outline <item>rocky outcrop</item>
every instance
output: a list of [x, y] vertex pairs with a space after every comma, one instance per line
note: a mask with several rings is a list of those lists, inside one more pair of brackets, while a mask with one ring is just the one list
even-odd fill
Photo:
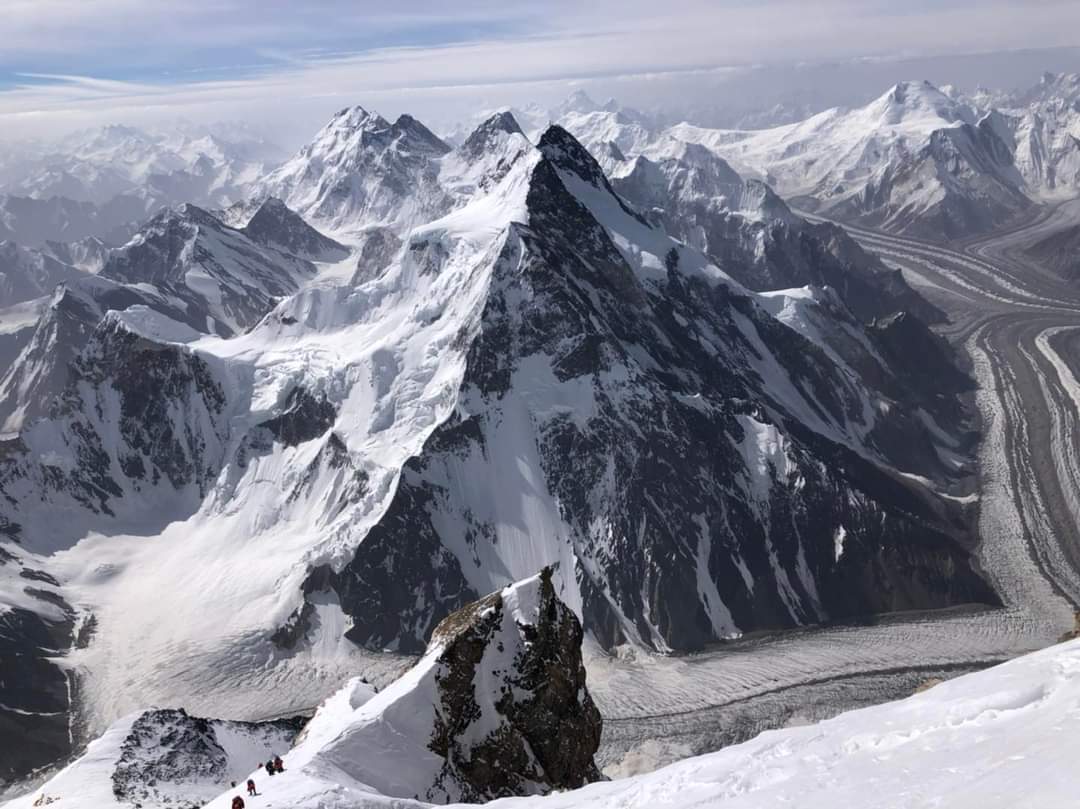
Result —
[[583, 628], [572, 610], [558, 597], [551, 568], [496, 592], [453, 613], [437, 626], [426, 654], [414, 668], [384, 690], [357, 703], [352, 683], [319, 710], [302, 742], [287, 756], [291, 767], [317, 779], [332, 771], [338, 783], [391, 797], [412, 798], [437, 803], [480, 802], [516, 795], [534, 795], [579, 787], [602, 778], [594, 759], [601, 738], [601, 717], [588, 692], [581, 652]]
[[46, 805], [89, 807], [119, 806], [146, 809], [186, 809], [203, 805], [234, 782], [243, 781], [259, 762], [285, 753], [305, 723], [300, 717], [263, 722], [237, 722], [195, 717], [180, 709], [152, 709], [127, 716], [110, 726], [102, 736], [91, 742], [85, 753], [32, 792], [5, 805], [10, 809], [25, 809]]
[[269, 431], [277, 439], [290, 447], [312, 440], [325, 432], [333, 425], [337, 409], [323, 397], [317, 397], [303, 388], [298, 387], [293, 389], [287, 398], [283, 411], [260, 425]]
[[[581, 656], [582, 628], [574, 613], [555, 596], [551, 570], [546, 568], [535, 580], [490, 595], [445, 618], [436, 629], [431, 640], [438, 651], [436, 723], [429, 747], [446, 761], [432, 792], [458, 792], [468, 801], [578, 787], [601, 778], [593, 758], [600, 743], [601, 717], [586, 688], [586, 675]], [[482, 693], [490, 674], [497, 675], [498, 693]], [[473, 727], [486, 724], [486, 733], [478, 739]], [[495, 716], [485, 716], [494, 707]]]

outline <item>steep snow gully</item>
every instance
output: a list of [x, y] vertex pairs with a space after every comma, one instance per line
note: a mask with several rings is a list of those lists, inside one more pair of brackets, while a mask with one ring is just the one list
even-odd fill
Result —
[[903, 271], [908, 281], [951, 316], [945, 333], [968, 360], [979, 383], [977, 401], [984, 437], [980, 453], [977, 503], [982, 567], [1002, 597], [1004, 609], [897, 616], [870, 626], [833, 627], [743, 639], [718, 650], [681, 658], [590, 661], [590, 685], [606, 722], [601, 764], [613, 773], [627, 774], [750, 737], [763, 729], [824, 718], [843, 710], [906, 695], [922, 683], [974, 669], [1051, 644], [1076, 627], [1080, 594], [1080, 548], [1076, 541], [1080, 502], [1080, 289], [1025, 258], [1024, 247], [1058, 228], [1078, 203], [1070, 202], [1044, 210], [1016, 228], [988, 237], [947, 246], [844, 226], [864, 246]]

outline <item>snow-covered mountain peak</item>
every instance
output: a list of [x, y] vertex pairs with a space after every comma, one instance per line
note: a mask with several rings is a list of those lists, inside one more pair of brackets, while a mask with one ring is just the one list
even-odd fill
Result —
[[1013, 98], [1013, 103], [1028, 105], [1034, 103], [1044, 103], [1049, 102], [1071, 107], [1075, 107], [1080, 101], [1080, 73], [1065, 73], [1059, 74], [1046, 72], [1042, 75], [1039, 82], [1027, 91], [1017, 94]]
[[[587, 114], [605, 109], [604, 105], [599, 104], [582, 89], [578, 89], [571, 93], [565, 100], [554, 107], [550, 112], [553, 120], [557, 120], [566, 114], [575, 113]], [[614, 102], [609, 102], [608, 109], [615, 107]]]
[[979, 103], [986, 108], [994, 108], [988, 114], [994, 116], [993, 126], [1010, 148], [1016, 169], [1022, 177], [1024, 192], [1035, 198], [1063, 198], [1075, 195], [1080, 186], [1080, 74], [1044, 74], [1038, 83], [1027, 89], [1012, 93], [986, 92], [979, 95]]
[[552, 124], [543, 133], [537, 145], [542, 154], [559, 169], [574, 174], [597, 187], [607, 187], [608, 183], [605, 173], [591, 153], [568, 131], [558, 124]]
[[475, 157], [479, 156], [489, 147], [493, 140], [497, 139], [502, 135], [518, 134], [524, 136], [524, 133], [512, 113], [508, 110], [503, 110], [495, 113], [476, 127], [459, 148], [462, 152]]
[[451, 149], [421, 123], [411, 116], [402, 115], [393, 123], [360, 107], [352, 107], [338, 113], [319, 133], [292, 158], [265, 178], [259, 186], [257, 196], [278, 196], [292, 209], [314, 222], [333, 231], [344, 230], [356, 232], [375, 225], [399, 229], [423, 220], [429, 220], [448, 209], [446, 194], [438, 185], [438, 160]]
[[376, 112], [368, 110], [360, 105], [354, 105], [342, 109], [333, 116], [316, 138], [317, 141], [322, 134], [332, 131], [355, 131], [364, 129], [375, 130], [381, 130], [389, 127], [390, 123]]
[[745, 180], [725, 161], [710, 150], [696, 143], [672, 141], [653, 151], [649, 158], [642, 155], [616, 166], [611, 174], [613, 184], [620, 193], [645, 207], [671, 212], [672, 207], [682, 211], [684, 217], [691, 218], [706, 212], [731, 211], [751, 221], [794, 224], [797, 219], [783, 200], [764, 183], [754, 179]]
[[151, 243], [158, 244], [166, 248], [165, 259], [172, 262], [188, 241], [196, 235], [200, 227], [218, 227], [222, 224], [209, 212], [191, 203], [183, 203], [176, 206], [164, 208], [144, 223], [124, 248]]
[[400, 148], [406, 148], [411, 149], [434, 156], [440, 156], [450, 151], [450, 147], [421, 122], [409, 114], [401, 114], [391, 127], [392, 131], [399, 137]]
[[620, 151], [628, 155], [634, 155], [646, 152], [657, 139], [657, 133], [637, 120], [617, 110], [596, 110], [588, 112], [569, 112], [558, 117], [555, 122], [572, 132], [577, 138], [600, 157], [599, 150], [607, 143], [615, 144]]
[[664, 156], [682, 161], [686, 166], [706, 173], [718, 182], [728, 184], [743, 180], [738, 174], [727, 162], [710, 150], [700, 144], [680, 141], [670, 142], [670, 149], [665, 152]]
[[833, 108], [796, 123], [755, 131], [707, 129], [686, 124], [671, 127], [659, 136], [702, 144], [731, 163], [742, 175], [762, 178], [786, 197], [804, 197], [806, 207], [885, 229], [902, 230], [938, 237], [985, 231], [995, 224], [1011, 220], [1031, 204], [1020, 189], [1024, 182], [1014, 168], [1010, 143], [991, 122], [980, 126], [974, 112], [963, 100], [951, 97], [928, 82], [901, 82], [867, 105], [852, 110]]
[[867, 111], [878, 118], [881, 125], [890, 126], [910, 125], [921, 126], [929, 124], [936, 127], [944, 123], [972, 122], [972, 116], [969, 110], [928, 81], [900, 81], [886, 93], [867, 106]]
[[479, 190], [490, 190], [507, 174], [521, 157], [535, 151], [535, 148], [522, 131], [511, 113], [503, 110], [494, 114], [479, 125], [460, 146], [441, 159], [439, 182], [455, 200], [454, 205], [465, 204]]
[[438, 155], [444, 153], [450, 149], [425, 126], [411, 115], [403, 114], [391, 123], [377, 113], [358, 106], [341, 109], [300, 153], [327, 159], [350, 159], [349, 151], [356, 152], [366, 147], [387, 148], [394, 144], [399, 150]]

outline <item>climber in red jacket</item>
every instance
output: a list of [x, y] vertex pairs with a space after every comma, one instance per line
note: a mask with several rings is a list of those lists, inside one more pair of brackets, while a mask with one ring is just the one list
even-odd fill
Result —
[[252, 778], [247, 781], [247, 791], [249, 796], [254, 796], [257, 794], [255, 782]]

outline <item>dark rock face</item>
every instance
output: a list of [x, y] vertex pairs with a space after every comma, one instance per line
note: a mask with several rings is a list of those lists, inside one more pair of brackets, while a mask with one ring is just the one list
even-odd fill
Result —
[[[178, 424], [169, 413], [180, 402], [211, 417], [222, 412], [225, 404], [224, 392], [207, 365], [200, 357], [177, 346], [154, 343], [117, 326], [105, 323], [99, 338], [77, 362], [74, 369], [75, 382], [84, 381], [96, 389], [109, 384], [119, 395], [119, 429], [125, 440], [126, 452], [119, 462], [129, 480], [157, 483], [164, 475], [175, 489], [194, 482], [203, 492], [216, 475], [217, 464], [205, 454], [207, 437], [196, 428], [198, 411]], [[84, 410], [69, 398], [61, 408], [78, 414]], [[94, 427], [88, 423], [82, 431], [88, 435]]]
[[401, 114], [389, 129], [389, 136], [395, 140], [399, 139], [408, 144], [408, 148], [414, 151], [428, 153], [434, 155], [443, 155], [450, 151], [450, 147], [446, 144], [420, 121], [407, 114]]
[[295, 446], [323, 435], [333, 424], [337, 414], [334, 405], [322, 397], [317, 397], [303, 388], [297, 387], [290, 393], [283, 411], [260, 426], [268, 430], [279, 440], [289, 446]]
[[976, 383], [956, 367], [951, 350], [945, 340], [934, 333], [915, 317], [907, 313], [898, 313], [890, 317], [879, 320], [872, 324], [871, 331], [890, 368], [895, 371], [903, 383], [913, 386], [925, 395], [946, 397], [950, 395], [974, 389]]
[[52, 398], [67, 386], [69, 365], [87, 342], [103, 312], [95, 300], [62, 286], [54, 295], [47, 308], [39, 319], [27, 344], [0, 379], [0, 424], [10, 429], [22, 424], [7, 423], [8, 419], [27, 421], [47, 414]]
[[460, 150], [462, 154], [474, 159], [479, 158], [490, 147], [493, 140], [499, 138], [499, 133], [506, 134], [524, 134], [516, 120], [511, 113], [504, 111], [495, 114], [478, 126], [461, 145]]
[[262, 203], [241, 232], [255, 243], [282, 251], [299, 258], [317, 261], [334, 261], [344, 259], [349, 253], [348, 248], [320, 233], [308, 224], [297, 214], [289, 209], [281, 200], [271, 197]]
[[386, 269], [402, 246], [402, 242], [391, 230], [384, 228], [374, 228], [367, 231], [357, 260], [356, 271], [352, 279], [353, 285], [359, 285], [375, 278]]
[[1026, 247], [1025, 251], [1030, 257], [1051, 269], [1066, 279], [1072, 281], [1080, 279], [1080, 226], [1075, 225], [1066, 227], [1047, 236]]
[[326, 584], [336, 592], [350, 614], [367, 610], [369, 620], [357, 621], [345, 634], [349, 639], [368, 648], [396, 650], [405, 653], [421, 653], [435, 625], [450, 613], [480, 596], [466, 581], [458, 558], [442, 544], [438, 531], [425, 516], [434, 496], [422, 484], [423, 459], [413, 459], [402, 472], [402, 484], [387, 514], [366, 536], [361, 550], [343, 570], [330, 576]]
[[3, 685], [3, 699], [0, 708], [0, 786], [14, 782], [32, 772], [49, 766], [73, 753], [68, 723], [71, 694], [68, 674], [55, 660], [71, 644], [74, 624], [74, 610], [53, 592], [24, 588], [28, 595], [37, 593], [44, 607], [51, 605], [60, 607], [43, 615], [16, 607], [0, 615], [0, 681]]
[[234, 761], [217, 736], [220, 729], [232, 735], [249, 736], [249, 745], [261, 754], [260, 760], [283, 750], [303, 726], [303, 719], [290, 719], [264, 723], [225, 722], [191, 716], [182, 710], [154, 710], [143, 713], [136, 719], [122, 744], [120, 755], [112, 774], [113, 793], [117, 800], [136, 806], [179, 806], [198, 805], [216, 795], [241, 773], [249, 772], [254, 762], [246, 760]]
[[[0, 455], [0, 521], [13, 526], [21, 522], [13, 514], [58, 503], [84, 507], [91, 516], [112, 517], [118, 498], [164, 484], [201, 498], [220, 469], [223, 458], [222, 444], [227, 428], [220, 420], [225, 406], [225, 392], [204, 360], [183, 346], [157, 343], [135, 334], [113, 319], [106, 318], [90, 339], [88, 347], [71, 363], [69, 384], [53, 403], [50, 422], [40, 422], [27, 430]], [[32, 452], [39, 431], [56, 437], [43, 440], [60, 441], [75, 462], [55, 467]], [[57, 536], [45, 540], [63, 547], [66, 538]], [[14, 530], [13, 536], [19, 540], [22, 531]], [[86, 528], [73, 524], [72, 532]]]
[[[447, 761], [429, 797], [445, 791], [460, 791], [463, 800], [475, 802], [560, 789], [574, 789], [601, 778], [593, 758], [599, 746], [602, 725], [600, 714], [588, 693], [581, 654], [582, 628], [575, 615], [555, 594], [550, 569], [543, 570], [536, 584], [525, 583], [526, 597], [539, 600], [533, 623], [514, 622], [520, 638], [505, 637], [506, 611], [514, 608], [499, 591], [454, 613], [441, 622], [432, 636], [432, 646], [441, 646], [437, 676], [438, 694], [435, 731], [428, 747]], [[494, 704], [499, 716], [499, 727], [481, 740], [474, 739], [469, 727], [482, 716], [476, 690], [491, 687], [490, 674], [496, 674], [501, 694]], [[493, 645], [508, 653], [505, 667], [487, 673], [481, 665]]]
[[184, 710], [165, 710], [144, 713], [136, 720], [122, 746], [121, 756], [112, 775], [113, 795], [120, 800], [141, 803], [155, 797], [157, 782], [169, 782], [189, 778], [198, 779], [215, 778], [222, 781], [227, 775], [227, 756], [214, 737], [212, 726], [208, 720], [189, 716]]

